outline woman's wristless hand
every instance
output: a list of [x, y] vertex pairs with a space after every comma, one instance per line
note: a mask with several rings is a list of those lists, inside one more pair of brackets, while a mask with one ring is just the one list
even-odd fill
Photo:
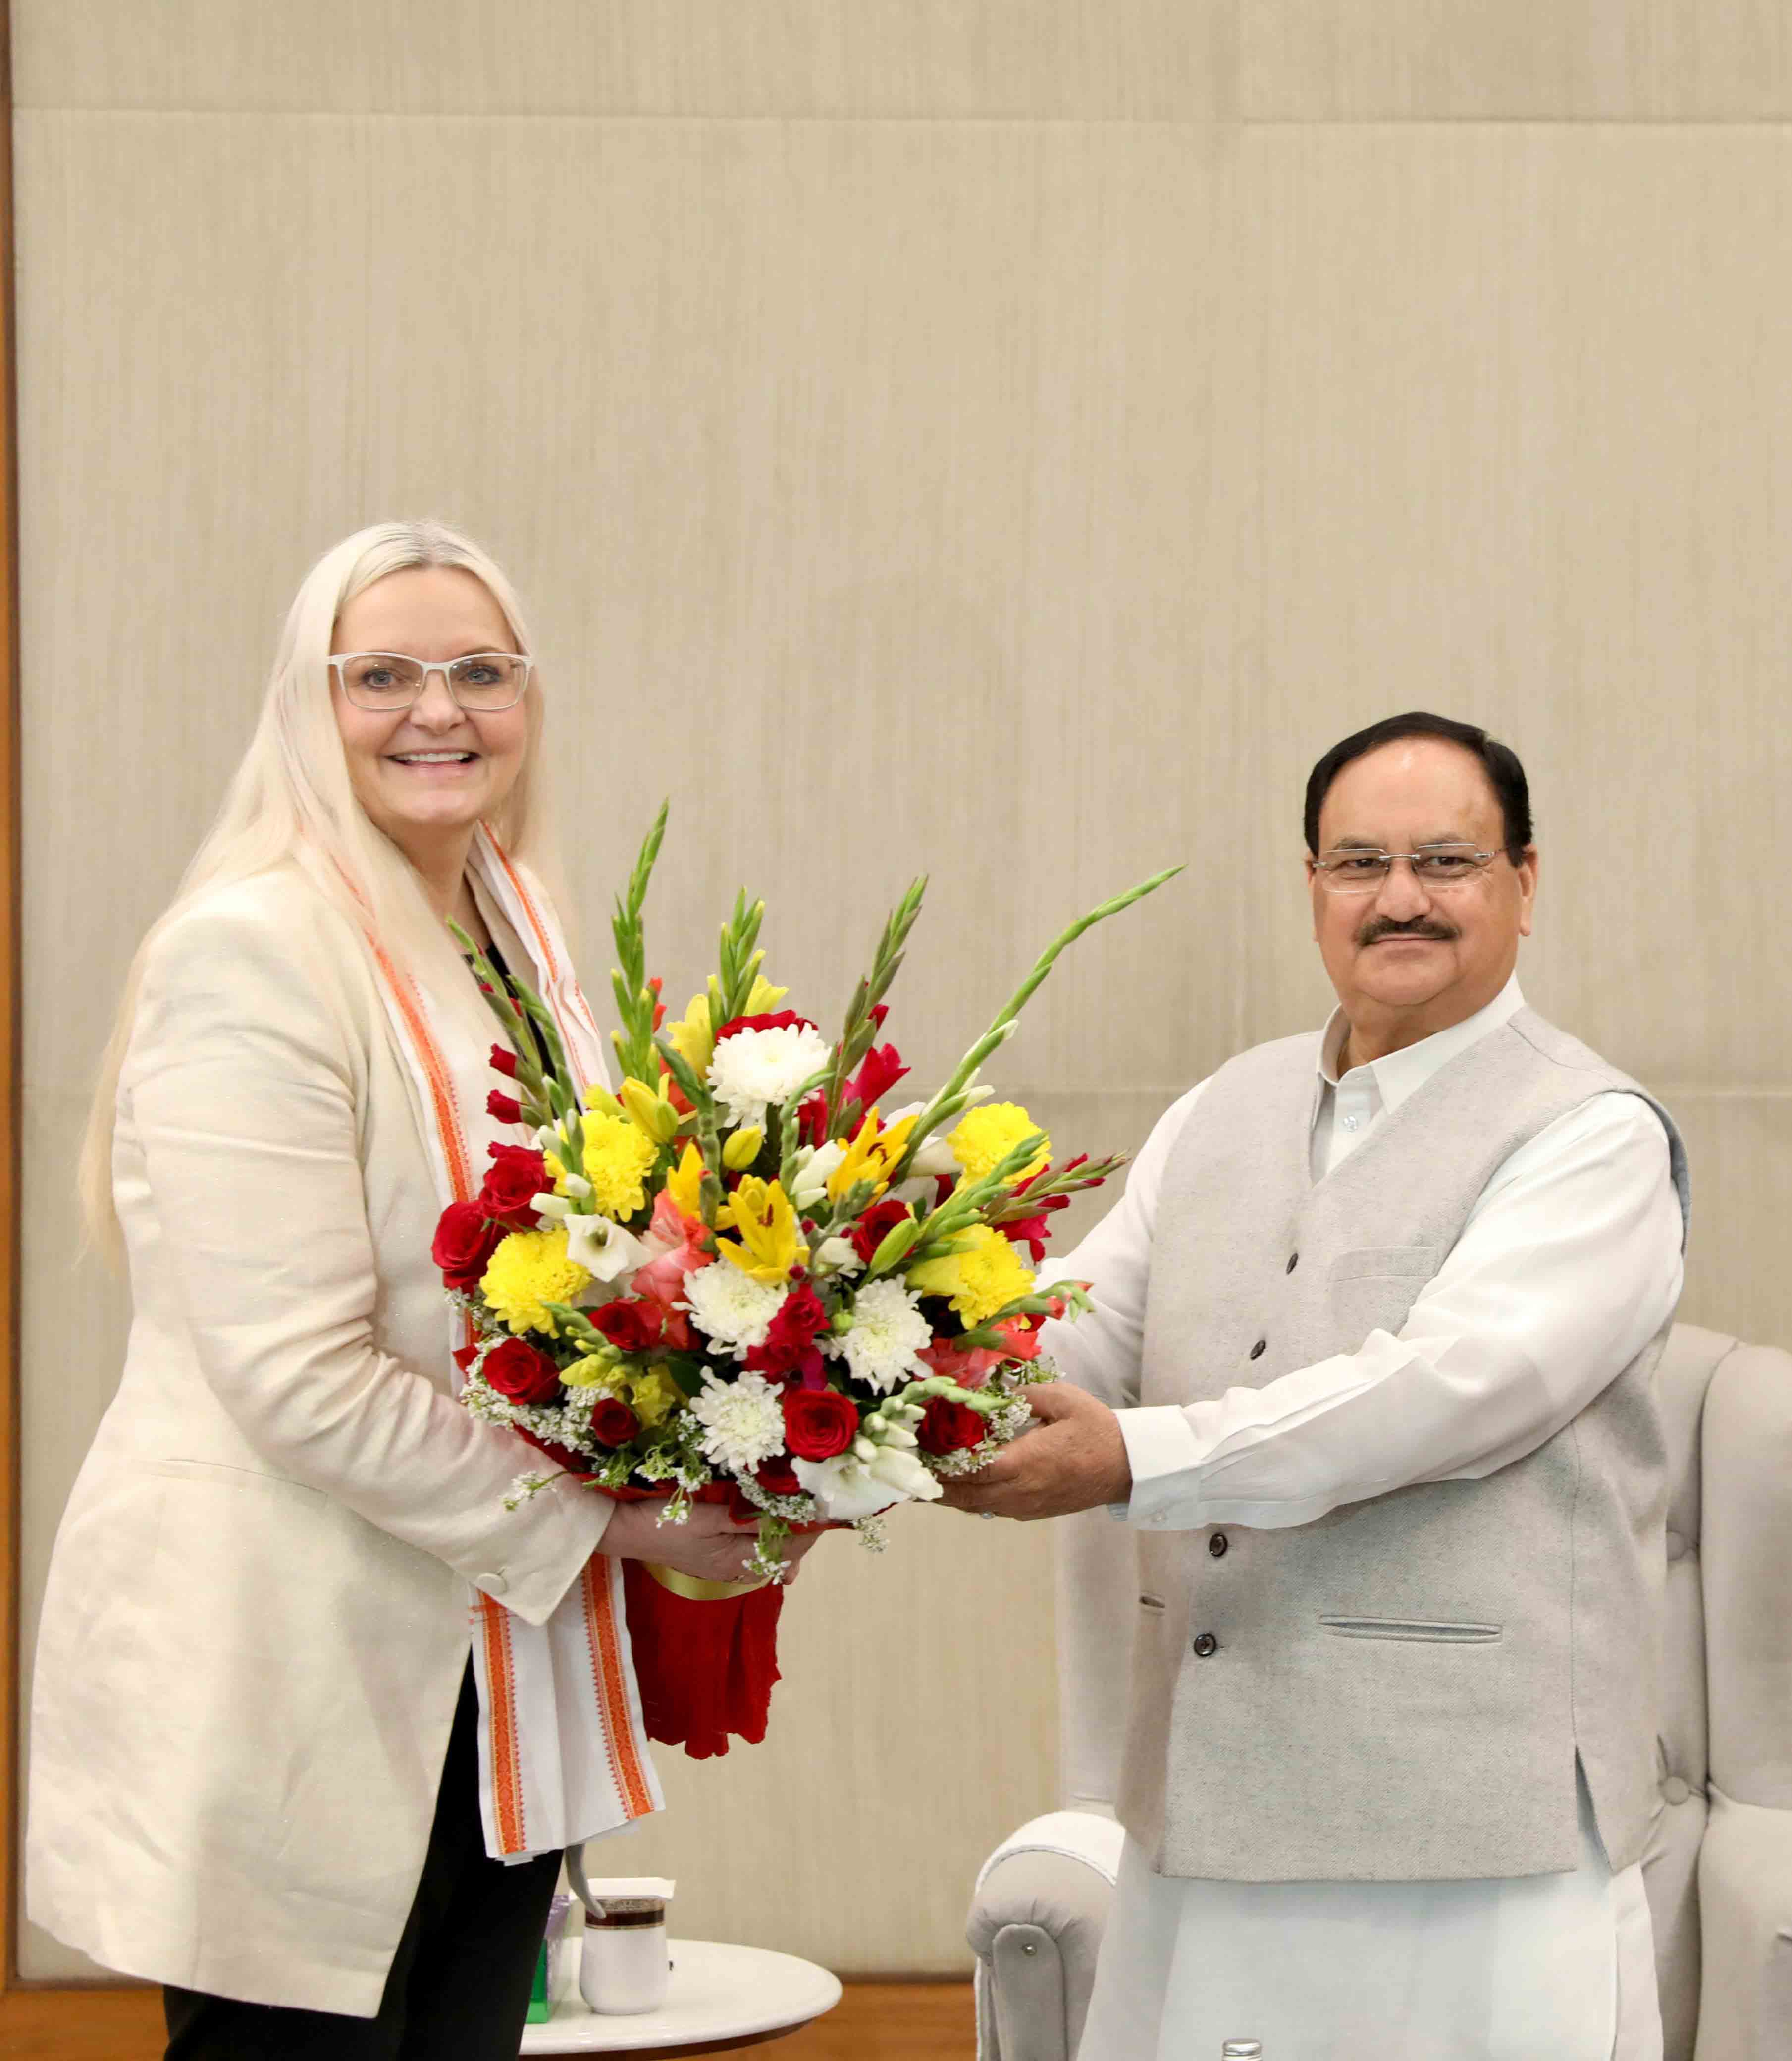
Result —
[[[726, 1504], [694, 1503], [684, 1523], [662, 1524], [658, 1520], [665, 1505], [657, 1501], [619, 1502], [613, 1511], [598, 1551], [609, 1556], [657, 1562], [699, 1580], [736, 1581], [752, 1579], [748, 1569], [756, 1547], [757, 1525], [736, 1525]], [[788, 1569], [786, 1580], [794, 1580], [802, 1561], [820, 1534], [790, 1535], [782, 1542], [782, 1556]]]

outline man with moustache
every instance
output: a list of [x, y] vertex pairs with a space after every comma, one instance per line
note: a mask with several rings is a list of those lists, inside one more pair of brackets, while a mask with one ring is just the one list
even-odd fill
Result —
[[1260, 2039], [1269, 2061], [1658, 2061], [1662, 2042], [1641, 1860], [1653, 1791], [1657, 1611], [1665, 1564], [1665, 1451], [1650, 1382], [1680, 1290], [1687, 1185], [1674, 1124], [1642, 1089], [1524, 1005], [1514, 970], [1538, 874], [1525, 775], [1515, 754], [1470, 724], [1413, 713], [1360, 730], [1322, 757], [1308, 782], [1304, 822], [1314, 935], [1339, 1005], [1326, 1029], [1245, 1052], [1178, 1102], [1152, 1132], [1115, 1209], [1058, 1271], [1093, 1283], [1094, 1313], [1046, 1335], [1067, 1382], [1037, 1393], [1039, 1427], [948, 1495], [962, 1508], [1031, 1519], [1107, 1505], [1138, 1528], [1142, 1591], [1119, 1815], [1127, 1835], [1081, 2061], [1206, 2061], [1229, 2036]]

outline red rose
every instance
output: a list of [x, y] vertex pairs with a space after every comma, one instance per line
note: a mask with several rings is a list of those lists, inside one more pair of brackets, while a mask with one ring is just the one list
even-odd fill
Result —
[[614, 1396], [604, 1396], [594, 1406], [590, 1420], [592, 1434], [601, 1443], [614, 1447], [624, 1445], [634, 1437], [641, 1427], [635, 1412], [627, 1405]]
[[476, 1290], [494, 1252], [506, 1234], [505, 1225], [488, 1221], [485, 1210], [477, 1203], [450, 1203], [440, 1217], [432, 1247], [432, 1257], [448, 1287], [469, 1292]]
[[624, 1299], [611, 1302], [588, 1313], [590, 1323], [621, 1352], [643, 1354], [660, 1343], [665, 1314], [658, 1304], [638, 1299]]
[[543, 1403], [552, 1400], [560, 1390], [560, 1371], [548, 1356], [519, 1337], [503, 1340], [488, 1352], [480, 1369], [484, 1379], [495, 1391], [514, 1403], [530, 1405]]
[[498, 1122], [506, 1124], [520, 1123], [522, 1115], [520, 1102], [494, 1088], [489, 1092], [486, 1107], [488, 1113]]
[[530, 1205], [534, 1196], [549, 1189], [543, 1155], [538, 1150], [494, 1143], [487, 1148], [494, 1163], [487, 1173], [478, 1203], [486, 1215], [499, 1221], [506, 1229], [534, 1229], [539, 1224], [539, 1216]]
[[976, 1411], [943, 1397], [936, 1397], [930, 1403], [920, 1424], [915, 1427], [915, 1437], [921, 1449], [936, 1456], [973, 1448], [980, 1444], [987, 1434], [984, 1419]]
[[824, 1460], [845, 1451], [858, 1434], [859, 1411], [852, 1399], [836, 1391], [799, 1389], [786, 1392], [782, 1400], [787, 1447], [794, 1455], [813, 1461]]
[[819, 1028], [811, 1020], [801, 1017], [796, 1011], [787, 1010], [740, 1016], [730, 1019], [716, 1034], [716, 1043], [744, 1031], [797, 1026], [814, 1030]]
[[912, 1214], [906, 1203], [888, 1197], [877, 1203], [861, 1217], [847, 1236], [861, 1262], [869, 1265], [885, 1235]]
[[800, 1482], [787, 1456], [780, 1455], [763, 1463], [756, 1471], [754, 1478], [758, 1486], [770, 1494], [784, 1495], [802, 1493]]
[[813, 1348], [814, 1338], [829, 1326], [828, 1315], [811, 1284], [805, 1279], [788, 1295], [769, 1325], [766, 1342], [748, 1352], [746, 1369], [777, 1378], [801, 1371]]
[[490, 1063], [494, 1069], [509, 1079], [516, 1079], [518, 1071], [516, 1055], [507, 1046], [494, 1043], [490, 1049]]

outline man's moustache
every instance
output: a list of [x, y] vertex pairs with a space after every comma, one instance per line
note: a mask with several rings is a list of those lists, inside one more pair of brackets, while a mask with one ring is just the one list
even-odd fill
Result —
[[1374, 918], [1358, 932], [1357, 940], [1359, 947], [1366, 947], [1384, 938], [1392, 937], [1426, 938], [1448, 942], [1458, 934], [1454, 930], [1427, 920], [1402, 924], [1383, 918]]

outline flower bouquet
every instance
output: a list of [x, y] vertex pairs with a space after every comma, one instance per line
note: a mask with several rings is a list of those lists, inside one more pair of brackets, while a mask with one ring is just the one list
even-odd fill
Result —
[[[886, 1107], [908, 1068], [882, 1035], [885, 1003], [926, 889], [918, 879], [892, 912], [838, 1035], [830, 1040], [762, 974], [762, 904], [739, 897], [722, 931], [718, 973], [671, 1023], [646, 967], [642, 910], [667, 819], [662, 806], [614, 910], [619, 1089], [573, 1079], [550, 1013], [525, 985], [503, 977], [462, 938], [506, 1039], [491, 1055], [508, 1086], [493, 1092], [491, 1113], [532, 1133], [529, 1144], [498, 1145], [482, 1192], [443, 1213], [434, 1255], [469, 1325], [462, 1401], [478, 1419], [512, 1427], [554, 1463], [614, 1497], [661, 1499], [662, 1523], [682, 1522], [694, 1500], [727, 1500], [759, 1521], [751, 1582], [708, 1584], [630, 1560], [624, 1575], [631, 1639], [648, 1734], [700, 1756], [762, 1737], [774, 1667], [781, 1538], [801, 1527], [850, 1524], [878, 1545], [878, 1516], [898, 1503], [937, 1499], [942, 1479], [977, 1470], [1028, 1426], [1042, 1322], [1090, 1307], [1080, 1283], [1034, 1287], [1052, 1215], [1124, 1163], [1053, 1160], [1051, 1143], [1018, 1106], [992, 1101], [977, 1076], [1068, 944], [1173, 877], [1164, 872], [1086, 914], [1057, 939], [938, 1091], [923, 1103]], [[526, 1498], [554, 1479], [548, 1470], [520, 1476], [512, 1495]]]

